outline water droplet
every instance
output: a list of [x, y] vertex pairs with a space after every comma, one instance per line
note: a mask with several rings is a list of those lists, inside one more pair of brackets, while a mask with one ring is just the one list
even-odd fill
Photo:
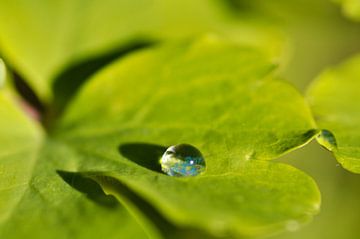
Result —
[[329, 131], [324, 129], [325, 130], [321, 130], [321, 131], [317, 137], [317, 141], [320, 142], [318, 143], [327, 149], [331, 151], [335, 150], [337, 146], [336, 140], [333, 134]]
[[195, 176], [205, 171], [205, 162], [204, 158], [199, 150], [193, 146], [186, 144], [180, 144], [178, 145], [170, 146], [165, 152], [160, 160], [162, 171], [171, 176], [185, 177], [188, 176]]

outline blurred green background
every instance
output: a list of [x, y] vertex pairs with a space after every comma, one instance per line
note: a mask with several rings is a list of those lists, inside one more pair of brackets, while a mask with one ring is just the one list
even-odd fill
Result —
[[[305, 93], [307, 87], [316, 76], [327, 67], [337, 64], [349, 57], [360, 52], [360, 24], [345, 17], [339, 5], [327, 0], [303, 0], [287, 1], [283, 0], [267, 1], [255, 0], [257, 1], [238, 1], [240, 9], [244, 8], [279, 22], [288, 36], [291, 43], [291, 55], [282, 73], [285, 79], [289, 80]], [[313, 142], [303, 148], [282, 157], [279, 161], [288, 163], [304, 171], [313, 177], [318, 184], [322, 195], [322, 203], [321, 212], [308, 224], [293, 232], [286, 232], [279, 235], [272, 236], [273, 239], [287, 239], [320, 238], [335, 239], [342, 238], [351, 239], [360, 237], [360, 205], [359, 201], [360, 195], [360, 177], [343, 169], [337, 162], [330, 152], [320, 147], [317, 143]]]

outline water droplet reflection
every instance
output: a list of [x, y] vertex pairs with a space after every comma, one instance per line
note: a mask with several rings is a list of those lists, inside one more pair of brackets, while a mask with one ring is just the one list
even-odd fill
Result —
[[161, 166], [162, 171], [171, 176], [183, 177], [190, 176], [195, 176], [205, 171], [205, 162], [204, 158], [199, 150], [193, 146], [188, 144], [178, 144], [180, 145], [171, 146], [167, 149], [160, 160]]
[[317, 141], [323, 146], [327, 149], [331, 151], [334, 151], [337, 147], [337, 145], [335, 137], [330, 131], [323, 129], [325, 130], [321, 130], [321, 131], [317, 137]]

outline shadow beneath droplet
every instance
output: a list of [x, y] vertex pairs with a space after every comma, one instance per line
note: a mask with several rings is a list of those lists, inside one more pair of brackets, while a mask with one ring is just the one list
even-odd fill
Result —
[[141, 166], [154, 171], [162, 173], [161, 168], [160, 162], [159, 161], [163, 153], [166, 151], [167, 147], [159, 145], [154, 144], [142, 143], [123, 143], [125, 144], [121, 144], [118, 148], [120, 154], [124, 157], [128, 159]]
[[62, 171], [60, 170], [56, 170], [57, 174], [68, 184], [75, 189], [82, 193], [86, 195], [87, 198], [100, 205], [111, 209], [115, 208], [120, 205], [119, 204], [119, 203], [114, 196], [108, 195], [105, 194], [99, 184], [97, 183], [93, 180], [89, 178], [85, 177], [80, 173]]

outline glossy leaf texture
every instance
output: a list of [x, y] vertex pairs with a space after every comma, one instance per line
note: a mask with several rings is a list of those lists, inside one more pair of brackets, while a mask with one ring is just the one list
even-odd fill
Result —
[[26, 0], [0, 0], [0, 19], [0, 50], [3, 56], [20, 75], [24, 78], [40, 97], [44, 101], [48, 103], [53, 100], [52, 84], [56, 77], [68, 67], [94, 57], [121, 52], [138, 44], [191, 37], [208, 32], [213, 32], [225, 35], [234, 40], [258, 46], [262, 45], [269, 52], [276, 56], [282, 48], [283, 38], [270, 24], [265, 24], [245, 18], [239, 19], [232, 16], [221, 1], [203, 0], [194, 1], [188, 0], [177, 0], [173, 1], [159, 0], [142, 0], [138, 1], [114, 0], [97, 1], [67, 0], [57, 0], [53, 1], [45, 0], [36, 1]]
[[[129, 203], [115, 185], [124, 184], [156, 209], [172, 223], [180, 227], [196, 227], [215, 235], [252, 236], [265, 234], [286, 229], [290, 223], [298, 225], [310, 219], [319, 210], [320, 196], [316, 185], [310, 177], [300, 171], [289, 166], [268, 161], [305, 144], [317, 134], [310, 111], [301, 95], [291, 85], [274, 77], [274, 65], [259, 51], [227, 42], [209, 35], [191, 43], [187, 42], [163, 45], [139, 52], [120, 60], [97, 74], [82, 89], [53, 133], [56, 138], [90, 158], [95, 158], [99, 161], [118, 161], [118, 169], [105, 171], [94, 167], [91, 176], [103, 187], [104, 191], [117, 197], [122, 201]], [[159, 172], [159, 156], [167, 146], [184, 142], [196, 146], [204, 155], [207, 167], [205, 175], [188, 179], [173, 178]], [[111, 177], [110, 184], [103, 181], [101, 177]]]
[[360, 100], [360, 83], [359, 79], [360, 75], [360, 57], [357, 56], [337, 66], [329, 69], [325, 71], [317, 78], [308, 91], [308, 98], [317, 122], [320, 128], [328, 130], [318, 138], [320, 143], [333, 152], [336, 158], [345, 169], [360, 174], [360, 108], [358, 103]]

